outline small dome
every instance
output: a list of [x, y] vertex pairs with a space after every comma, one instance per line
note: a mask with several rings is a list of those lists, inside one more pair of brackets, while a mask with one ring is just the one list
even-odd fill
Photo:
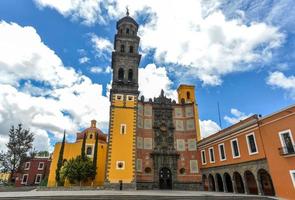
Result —
[[117, 23], [117, 30], [121, 24], [124, 23], [131, 23], [135, 25], [137, 30], [138, 28], [138, 23], [131, 17], [127, 15], [127, 16], [124, 17], [120, 19]]
[[104, 142], [108, 141], [107, 140], [107, 135], [105, 134], [99, 129], [95, 126], [93, 125], [97, 123], [95, 122], [97, 121], [93, 120], [91, 122], [91, 127], [87, 128], [81, 132], [77, 133], [77, 140], [82, 139], [84, 138], [84, 134], [87, 134], [89, 132], [97, 134], [96, 133], [98, 134], [98, 137], [99, 141]]

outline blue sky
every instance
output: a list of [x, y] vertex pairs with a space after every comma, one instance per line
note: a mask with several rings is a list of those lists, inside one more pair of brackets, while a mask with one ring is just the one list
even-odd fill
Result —
[[3, 0], [0, 4], [0, 67], [0, 135], [0, 149], [4, 149], [9, 127], [20, 122], [36, 133], [35, 148], [40, 149], [52, 149], [55, 142], [61, 139], [63, 129], [67, 130], [69, 140], [74, 140], [76, 132], [88, 126], [92, 118], [96, 119], [100, 128], [106, 132], [108, 125], [108, 91], [111, 80], [111, 54], [117, 20], [125, 15], [125, 7], [129, 6], [131, 15], [140, 23], [141, 50], [142, 58], [140, 65], [140, 89], [147, 99], [158, 95], [163, 87], [169, 97], [175, 98], [178, 85], [182, 83], [196, 85], [196, 92], [200, 115], [202, 132], [204, 137], [219, 130], [217, 102], [220, 104], [222, 127], [226, 127], [252, 114], [269, 114], [294, 103], [295, 97], [295, 71], [293, 65], [295, 58], [294, 48], [295, 44], [295, 15], [292, 11], [295, 7], [294, 0], [241, 0], [233, 1], [225, 0], [203, 1], [194, 0], [184, 1], [169, 1], [169, 6], [165, 1], [99, 0], [84, 1], [80, 0], [64, 0], [60, 1], [44, 0], [27, 1]]

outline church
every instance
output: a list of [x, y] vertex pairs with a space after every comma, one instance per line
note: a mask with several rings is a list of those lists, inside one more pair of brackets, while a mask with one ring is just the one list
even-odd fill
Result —
[[110, 93], [110, 122], [109, 127], [107, 165], [105, 183], [105, 188], [118, 188], [118, 185], [122, 184], [124, 188], [145, 189], [187, 189], [196, 190], [201, 181], [197, 151], [197, 141], [200, 140], [200, 131], [198, 113], [198, 108], [196, 103], [194, 86], [190, 85], [180, 85], [178, 89], [178, 102], [167, 98], [163, 90], [159, 96], [146, 101], [142, 95], [139, 99], [138, 82], [138, 69], [141, 57], [138, 52], [140, 39], [137, 34], [138, 30], [138, 23], [128, 14], [117, 22], [117, 31], [114, 42], [114, 50], [112, 54], [112, 62], [113, 76], [112, 87]]

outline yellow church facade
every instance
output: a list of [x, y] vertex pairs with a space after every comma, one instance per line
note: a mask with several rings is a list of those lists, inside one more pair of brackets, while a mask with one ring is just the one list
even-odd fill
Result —
[[[88, 182], [83, 182], [81, 186], [102, 186], [104, 182], [105, 176], [105, 171], [107, 152], [107, 144], [106, 135], [102, 133], [103, 132], [96, 127], [96, 120], [91, 120], [91, 126], [83, 131], [79, 133], [77, 133], [77, 137], [75, 143], [65, 143], [64, 148], [63, 159], [63, 163], [71, 159], [81, 155], [81, 151], [84, 135], [86, 133], [85, 153], [89, 158], [93, 159], [94, 154], [95, 142], [95, 137], [97, 133], [98, 135], [97, 161], [96, 177], [93, 182], [89, 180]], [[54, 148], [52, 155], [52, 160], [48, 180], [48, 187], [56, 187], [57, 185], [55, 177], [56, 177], [56, 170], [60, 151], [62, 143], [57, 143]], [[74, 186], [66, 180], [64, 184], [65, 187]]]

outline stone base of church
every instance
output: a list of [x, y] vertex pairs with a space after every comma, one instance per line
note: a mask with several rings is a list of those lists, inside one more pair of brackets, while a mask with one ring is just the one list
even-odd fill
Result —
[[136, 190], [136, 184], [135, 182], [131, 183], [125, 183], [123, 182], [122, 184], [118, 183], [114, 183], [106, 182], [104, 184], [104, 189], [109, 190]]
[[[172, 190], [181, 190], [198, 191], [202, 191], [203, 189], [202, 183], [200, 182], [174, 182], [173, 185]], [[154, 182], [137, 182], [136, 185], [136, 189], [139, 190], [159, 190], [159, 185], [158, 185]]]

